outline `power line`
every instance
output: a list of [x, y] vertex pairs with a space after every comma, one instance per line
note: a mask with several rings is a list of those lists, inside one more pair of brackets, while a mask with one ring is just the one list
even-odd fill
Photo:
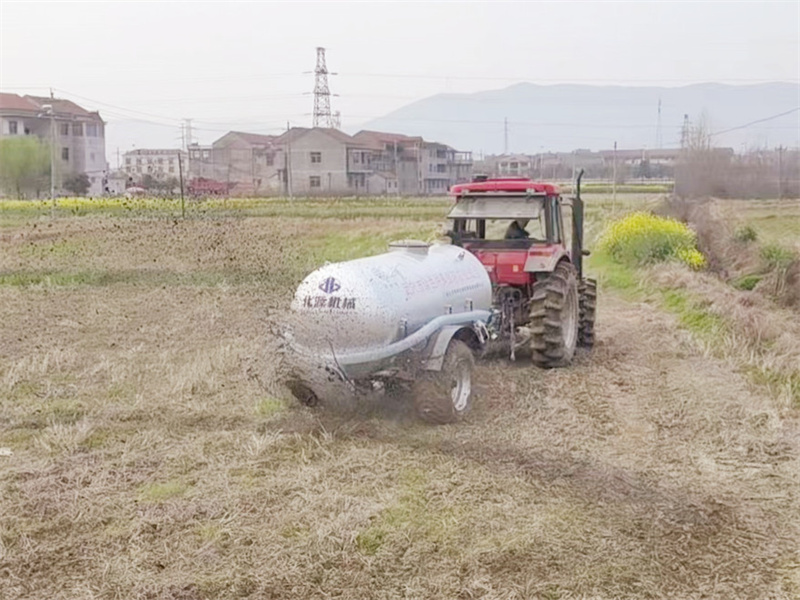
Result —
[[344, 78], [349, 77], [361, 77], [384, 78], [441, 80], [445, 79], [479, 81], [514, 81], [522, 83], [540, 82], [569, 84], [574, 83], [601, 82], [608, 83], [638, 83], [642, 82], [653, 83], [661, 82], [666, 83], [684, 83], [688, 84], [701, 83], [721, 83], [726, 82], [749, 83], [766, 83], [779, 82], [793, 83], [800, 82], [800, 78], [779, 79], [761, 78], [726, 78], [713, 81], [706, 79], [652, 78], [544, 78], [536, 76], [485, 76], [436, 74], [436, 75], [423, 74], [377, 73], [348, 73], [344, 72], [339, 75]]
[[715, 136], [724, 134], [729, 132], [746, 128], [756, 124], [776, 119], [785, 116], [789, 115], [800, 110], [800, 107], [796, 107], [792, 109], [775, 115], [774, 115], [760, 119], [741, 125], [720, 131], [716, 132], [710, 134], [710, 136]]

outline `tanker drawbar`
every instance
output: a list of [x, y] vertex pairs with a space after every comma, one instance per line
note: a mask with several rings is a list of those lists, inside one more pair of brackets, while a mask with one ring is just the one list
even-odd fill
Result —
[[434, 423], [456, 421], [471, 405], [473, 351], [480, 351], [487, 339], [486, 325], [492, 314], [492, 286], [484, 265], [471, 253], [460, 247], [444, 244], [430, 245], [416, 241], [392, 242], [388, 253], [346, 262], [327, 264], [308, 275], [298, 287], [291, 306], [292, 322], [285, 333], [290, 374], [286, 385], [301, 402], [313, 404], [333, 394], [407, 386], [413, 388], [419, 414]]

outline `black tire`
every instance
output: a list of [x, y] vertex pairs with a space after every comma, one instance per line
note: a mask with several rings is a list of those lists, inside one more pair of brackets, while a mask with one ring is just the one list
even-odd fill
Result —
[[594, 332], [596, 311], [597, 287], [596, 279], [585, 279], [580, 286], [579, 324], [578, 345], [584, 348], [590, 349], [594, 346], [595, 338]]
[[443, 365], [441, 371], [425, 371], [413, 386], [415, 409], [422, 419], [434, 424], [446, 424], [458, 421], [471, 409], [473, 397], [472, 374], [474, 366], [474, 356], [467, 344], [460, 340], [452, 339], [449, 344], [445, 353]]
[[571, 363], [577, 346], [579, 329], [579, 300], [577, 276], [574, 266], [567, 262], [561, 262], [551, 274], [544, 279], [535, 283], [531, 302], [530, 317], [532, 359], [535, 365], [545, 368], [563, 367]]

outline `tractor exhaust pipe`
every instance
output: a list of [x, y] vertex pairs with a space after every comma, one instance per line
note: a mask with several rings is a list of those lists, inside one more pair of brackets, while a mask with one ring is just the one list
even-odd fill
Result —
[[584, 221], [584, 205], [581, 196], [581, 181], [585, 171], [582, 168], [576, 180], [576, 194], [573, 200], [573, 204], [572, 213], [573, 217], [572, 222], [572, 259], [578, 275], [580, 281], [583, 276], [582, 261], [583, 263], [583, 243]]

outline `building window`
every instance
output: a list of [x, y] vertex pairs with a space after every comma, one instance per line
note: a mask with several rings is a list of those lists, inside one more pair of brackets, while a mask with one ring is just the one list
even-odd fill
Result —
[[158, 164], [161, 165], [163, 164], [164, 160], [163, 158], [158, 158], [157, 161]]
[[125, 162], [126, 165], [130, 165], [131, 163], [131, 159], [126, 157]]
[[266, 166], [273, 166], [274, 164], [274, 155], [270, 154], [269, 153], [266, 157]]
[[14, 135], [18, 134], [18, 125], [17, 121], [10, 121], [9, 120], [8, 125], [9, 134]]
[[86, 135], [89, 137], [98, 137], [98, 125], [93, 123], [87, 123], [86, 126]]
[[320, 176], [310, 176], [309, 179], [309, 184], [311, 188], [320, 188], [321, 186], [321, 180]]
[[317, 164], [321, 163], [321, 152], [310, 152], [310, 162], [313, 164]]
[[142, 159], [138, 158], [137, 157], [136, 162], [137, 166], [141, 166], [142, 162]]
[[90, 153], [90, 161], [93, 162], [95, 161], [95, 153]]
[[69, 161], [69, 148], [65, 147], [63, 147], [61, 153], [61, 157], [63, 161]]
[[68, 136], [69, 134], [69, 124], [67, 123], [62, 123], [60, 126], [60, 134], [63, 136]]
[[171, 173], [174, 173], [175, 169], [174, 166], [169, 166], [168, 170], [170, 174]]
[[74, 123], [72, 129], [74, 137], [75, 136], [81, 136], [83, 135], [83, 131], [82, 124], [80, 123]]

